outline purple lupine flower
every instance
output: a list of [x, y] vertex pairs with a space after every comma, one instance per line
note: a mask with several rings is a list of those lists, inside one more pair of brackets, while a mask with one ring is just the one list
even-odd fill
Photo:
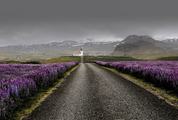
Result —
[[0, 64], [0, 119], [5, 118], [9, 110], [15, 108], [18, 101], [17, 100], [19, 99], [23, 100], [32, 95], [38, 90], [42, 88], [48, 87], [50, 85], [59, 77], [65, 72], [69, 69], [79, 63], [75, 62], [67, 62], [65, 63], [45, 64]]
[[146, 80], [154, 83], [160, 85], [164, 85], [162, 86], [167, 87], [173, 89], [174, 89], [178, 88], [178, 62], [174, 61], [127, 61], [111, 62], [107, 62], [97, 61], [96, 63], [103, 66], [110, 67], [114, 68], [120, 71], [129, 73], [135, 75], [139, 77], [145, 78]]

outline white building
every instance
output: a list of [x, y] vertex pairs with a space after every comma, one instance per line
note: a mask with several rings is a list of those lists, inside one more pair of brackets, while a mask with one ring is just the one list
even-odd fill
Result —
[[83, 56], [83, 49], [81, 47], [79, 56]]
[[84, 54], [83, 49], [81, 47], [80, 52], [76, 53], [73, 53], [73, 56], [83, 56]]

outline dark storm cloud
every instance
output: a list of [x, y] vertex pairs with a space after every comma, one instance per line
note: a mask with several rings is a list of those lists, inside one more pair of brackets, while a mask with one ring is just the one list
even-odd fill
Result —
[[89, 38], [97, 40], [119, 40], [125, 37], [130, 34], [147, 34], [152, 36], [156, 38], [162, 39], [166, 37], [178, 37], [177, 30], [178, 32], [178, 6], [177, 8], [178, 1], [168, 0], [12, 0], [0, 0], [0, 45], [19, 44], [26, 44], [41, 43], [53, 41], [70, 40], [74, 40], [83, 41]]

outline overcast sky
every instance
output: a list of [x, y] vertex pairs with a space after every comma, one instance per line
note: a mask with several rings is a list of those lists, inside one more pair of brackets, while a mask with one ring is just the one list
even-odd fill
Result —
[[21, 44], [27, 44], [46, 43], [54, 41], [72, 40], [81, 41], [85, 41], [88, 39], [92, 39], [95, 41], [112, 41], [121, 40], [127, 36], [132, 34], [145, 35], [149, 35], [157, 39], [161, 39], [178, 37], [178, 1], [176, 0], [0, 0], [0, 46], [8, 45]]

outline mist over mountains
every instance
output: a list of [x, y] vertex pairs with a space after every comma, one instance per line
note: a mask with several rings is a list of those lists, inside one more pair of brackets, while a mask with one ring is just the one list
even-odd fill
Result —
[[43, 59], [55, 57], [64, 56], [71, 56], [79, 52], [80, 48], [83, 48], [85, 53], [85, 55], [108, 55], [112, 53], [115, 47], [118, 42], [83, 42], [83, 43], [75, 41], [64, 41], [60, 42], [52, 42], [47, 44], [43, 44], [25, 45], [20, 45], [10, 46], [0, 47], [0, 53], [1, 59], [8, 59], [6, 58], [22, 60], [25, 59]]
[[149, 36], [143, 35], [145, 36], [131, 35], [127, 37], [124, 40], [115, 42], [85, 42], [71, 41], [53, 42], [46, 44], [23, 45], [19, 45], [0, 47], [0, 59], [12, 59], [21, 60], [26, 59], [24, 60], [35, 59], [45, 59], [54, 57], [65, 56], [70, 56], [74, 54], [75, 53], [79, 52], [80, 48], [83, 48], [84, 50], [85, 55], [110, 55], [121, 56], [123, 55], [137, 57], [146, 57], [144, 58], [154, 57], [174, 55], [178, 55], [178, 39], [168, 39], [160, 41], [156, 40]]

